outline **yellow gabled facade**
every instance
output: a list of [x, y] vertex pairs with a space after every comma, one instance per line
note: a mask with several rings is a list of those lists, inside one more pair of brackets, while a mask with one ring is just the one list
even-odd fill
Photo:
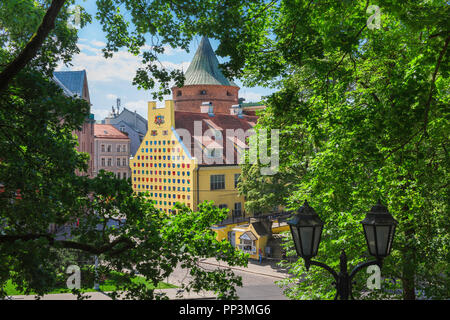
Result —
[[[229, 208], [229, 218], [234, 214], [243, 215], [244, 205], [244, 197], [238, 195], [236, 180], [241, 171], [239, 165], [198, 165], [197, 161], [183, 143], [175, 130], [175, 124], [174, 105], [172, 100], [166, 100], [164, 108], [157, 108], [155, 102], [148, 102], [148, 131], [134, 157], [130, 162], [132, 177], [133, 190], [137, 193], [149, 192], [149, 198], [153, 200], [156, 207], [168, 213], [172, 213], [172, 208], [176, 202], [184, 203], [193, 210], [197, 209], [198, 204], [207, 201], [213, 201], [216, 206]], [[223, 179], [223, 188], [215, 189], [211, 188], [211, 175]]]
[[175, 124], [173, 102], [172, 100], [167, 100], [164, 108], [156, 108], [156, 102], [148, 102], [148, 119], [149, 129], [133, 159], [130, 162], [132, 173], [132, 182], [133, 190], [138, 193], [148, 192], [150, 197], [154, 202], [156, 207], [168, 213], [172, 212], [173, 205], [177, 202], [185, 203], [190, 209], [195, 209], [194, 196], [195, 177], [194, 172], [196, 167], [196, 163], [182, 143], [174, 128]]

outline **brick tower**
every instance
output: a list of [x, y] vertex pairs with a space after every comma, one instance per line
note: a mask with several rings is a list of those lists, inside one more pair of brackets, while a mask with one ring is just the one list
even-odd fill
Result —
[[203, 103], [208, 102], [213, 106], [214, 113], [223, 113], [230, 114], [230, 106], [239, 104], [238, 95], [239, 88], [234, 82], [227, 79], [220, 70], [218, 60], [207, 37], [203, 37], [191, 63], [185, 74], [185, 82], [182, 88], [174, 87], [172, 89], [175, 111], [196, 112], [200, 112], [200, 107]]

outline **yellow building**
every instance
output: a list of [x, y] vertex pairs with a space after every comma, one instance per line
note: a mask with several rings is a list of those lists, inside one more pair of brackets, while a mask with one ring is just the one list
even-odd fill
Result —
[[[230, 208], [230, 218], [243, 217], [244, 199], [237, 193], [237, 183], [241, 170], [238, 164], [238, 147], [243, 146], [240, 150], [244, 151], [245, 147], [239, 143], [232, 143], [237, 138], [227, 134], [221, 125], [227, 124], [226, 129], [251, 129], [252, 127], [248, 120], [255, 121], [255, 116], [239, 116], [228, 114], [197, 113], [189, 112], [175, 111], [173, 100], [167, 100], [163, 108], [157, 108], [155, 102], [149, 102], [148, 116], [149, 122], [149, 129], [134, 157], [130, 162], [132, 173], [132, 182], [134, 191], [139, 193], [148, 192], [156, 207], [170, 214], [174, 204], [179, 201], [196, 211], [198, 204], [206, 200], [214, 202], [219, 208]], [[212, 139], [207, 133], [211, 128], [228, 140], [228, 148], [232, 148], [232, 155], [227, 160], [225, 148], [219, 143], [219, 139]]]
[[266, 255], [266, 245], [274, 232], [271, 225], [272, 221], [257, 220], [249, 221], [249, 217], [244, 211], [244, 197], [238, 195], [237, 184], [241, 171], [240, 158], [248, 147], [246, 143], [258, 118], [254, 113], [255, 106], [248, 110], [240, 104], [236, 104], [238, 88], [233, 82], [226, 79], [218, 67], [218, 62], [207, 38], [203, 38], [197, 51], [185, 75], [185, 85], [181, 88], [172, 88], [173, 99], [165, 101], [164, 107], [157, 107], [155, 102], [148, 102], [148, 130], [134, 157], [130, 161], [133, 190], [138, 193], [148, 193], [158, 209], [171, 214], [176, 202], [184, 203], [193, 210], [197, 210], [199, 204], [205, 201], [213, 201], [216, 206], [229, 209], [228, 218], [219, 225], [211, 226], [216, 233], [218, 240], [227, 239], [237, 248], [251, 254], [252, 258], [257, 258], [260, 249]]

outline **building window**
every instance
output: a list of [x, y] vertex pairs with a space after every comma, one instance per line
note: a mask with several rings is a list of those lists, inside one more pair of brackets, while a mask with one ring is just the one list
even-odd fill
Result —
[[101, 152], [105, 152], [105, 146], [103, 143], [101, 146]]
[[242, 205], [239, 201], [238, 203], [235, 203], [234, 206], [233, 217], [240, 217], [242, 214]]
[[122, 152], [127, 152], [127, 145], [125, 144], [123, 145], [122, 146]]
[[121, 152], [121, 145], [117, 145], [116, 150], [116, 152]]
[[107, 162], [107, 166], [110, 167], [112, 166], [112, 158], [108, 158]]
[[128, 159], [124, 158], [122, 160], [122, 166], [126, 167], [127, 165], [127, 160]]
[[125, 171], [123, 174], [123, 179], [127, 179], [127, 174]]
[[117, 174], [117, 178], [120, 179], [121, 179], [121, 174], [119, 171]]
[[235, 174], [234, 177], [234, 187], [237, 188], [240, 176], [240, 174]]
[[123, 125], [122, 124], [119, 128], [119, 129], [121, 132], [125, 132], [125, 126]]
[[200, 95], [206, 95], [206, 90], [201, 90], [200, 93]]
[[240, 243], [238, 246], [239, 249], [246, 253], [252, 254], [256, 254], [256, 244], [254, 240], [250, 239], [246, 233], [244, 233], [240, 238]]
[[120, 158], [118, 158], [117, 157], [116, 162], [117, 167], [120, 167], [121, 161], [120, 163]]
[[177, 96], [182, 96], [182, 91], [180, 90], [178, 91], [177, 92]]
[[105, 158], [101, 158], [101, 166], [104, 167], [106, 166]]
[[225, 175], [211, 175], [210, 178], [210, 189], [213, 190], [225, 189]]
[[109, 145], [107, 147], [107, 152], [112, 152], [112, 147], [113, 146]]

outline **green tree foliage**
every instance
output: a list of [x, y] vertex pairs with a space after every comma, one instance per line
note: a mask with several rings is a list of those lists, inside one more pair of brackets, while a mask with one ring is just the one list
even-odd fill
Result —
[[[280, 129], [280, 173], [293, 172], [295, 186], [292, 192], [280, 184], [285, 191], [285, 200], [292, 209], [298, 208], [302, 200], [307, 199], [326, 223], [317, 259], [337, 267], [340, 250], [345, 248], [352, 266], [368, 258], [362, 228], [359, 222], [379, 197], [399, 223], [391, 256], [385, 259], [382, 275], [385, 279], [384, 290], [371, 292], [367, 297], [450, 298], [449, 262], [450, 257], [449, 216], [449, 78], [448, 46], [450, 39], [448, 20], [449, 10], [447, 1], [377, 1], [381, 12], [380, 29], [367, 27], [369, 1], [280, 1], [273, 4], [267, 25], [261, 30], [245, 25], [242, 30], [251, 34], [236, 40], [237, 56], [229, 64], [242, 71], [248, 84], [263, 84], [275, 86], [280, 90], [265, 99], [267, 107], [257, 126], [266, 129]], [[330, 276], [313, 267], [307, 274], [301, 260], [290, 265], [294, 278], [284, 282], [293, 284], [300, 279], [305, 279], [299, 286], [293, 286], [285, 292], [291, 298], [334, 298]], [[271, 198], [262, 195], [273, 187], [254, 182], [264, 179], [252, 166], [244, 166], [242, 189], [262, 199]], [[361, 297], [367, 275], [362, 274], [358, 278], [355, 297]], [[396, 293], [387, 289], [402, 289]]]
[[[36, 292], [39, 296], [49, 292], [61, 278], [61, 270], [80, 261], [71, 261], [72, 256], [90, 261], [95, 256], [100, 257], [99, 277], [113, 271], [124, 273], [118, 280], [118, 289], [110, 295], [136, 299], [161, 298], [143, 283], [131, 280], [138, 273], [155, 286], [169, 276], [179, 264], [190, 271], [192, 278], [184, 287], [188, 291], [212, 290], [219, 298], [236, 299], [235, 285], [242, 285], [241, 279], [229, 270], [205, 270], [201, 268], [200, 258], [215, 257], [232, 265], [246, 265], [246, 256], [237, 251], [227, 242], [218, 242], [209, 226], [224, 219], [227, 214], [210, 203], [201, 204], [197, 213], [181, 205], [176, 206], [177, 215], [168, 215], [157, 210], [144, 196], [134, 194], [129, 181], [117, 179], [111, 173], [101, 172], [96, 178], [75, 175], [76, 171], [86, 171], [88, 156], [75, 150], [76, 142], [73, 135], [89, 114], [89, 106], [84, 100], [64, 96], [62, 91], [51, 79], [54, 67], [60, 62], [67, 63], [78, 50], [76, 29], [69, 28], [67, 7], [74, 2], [68, 0], [55, 20], [55, 24], [25, 68], [18, 68], [4, 90], [0, 90], [0, 299], [6, 296], [4, 288], [9, 279], [24, 293]], [[38, 28], [51, 1], [31, 1], [2, 1], [0, 5], [0, 73], [25, 51], [31, 41], [39, 33]], [[54, 231], [64, 226], [69, 227], [70, 235]], [[72, 252], [66, 259], [61, 258], [67, 252]], [[85, 23], [90, 18], [82, 12]]]
[[[240, 1], [156, 1], [98, 0], [98, 18], [108, 38], [104, 53], [107, 58], [123, 47], [142, 57], [144, 66], [138, 70], [134, 82], [139, 88], [159, 90], [154, 95], [160, 97], [168, 91], [170, 80], [182, 86], [183, 76], [175, 70], [167, 70], [158, 65], [158, 55], [164, 52], [164, 45], [186, 49], [195, 34], [205, 35], [220, 41], [216, 54], [230, 59], [222, 65], [225, 75], [242, 78], [244, 85], [260, 85], [277, 88], [277, 92], [266, 99], [267, 108], [259, 122], [261, 128], [280, 129], [280, 170], [273, 178], [258, 177], [258, 171], [246, 165], [240, 189], [257, 196], [273, 193], [254, 205], [257, 211], [270, 207], [278, 200], [295, 210], [306, 197], [326, 223], [318, 259], [336, 267], [341, 248], [345, 248], [351, 264], [355, 265], [366, 258], [366, 247], [359, 222], [379, 197], [399, 222], [393, 253], [386, 260], [382, 272], [386, 279], [395, 279], [402, 290], [404, 298], [414, 299], [417, 288], [429, 298], [449, 297], [449, 194], [448, 189], [449, 83], [448, 46], [450, 39], [448, 22], [449, 6], [445, 0], [397, 1], [381, 0], [376, 3], [380, 9], [380, 28], [368, 28], [367, 21], [374, 11], [368, 11], [371, 1], [244, 0]], [[302, 262], [291, 264], [295, 283], [300, 278], [305, 280], [285, 293], [292, 298], [332, 298], [331, 280], [314, 268], [304, 277]], [[4, 122], [4, 117], [20, 117], [21, 108], [9, 107], [12, 103], [30, 108], [36, 114], [41, 110], [21, 96], [23, 90], [33, 90], [21, 85], [30, 78], [22, 73], [2, 95], [8, 110], [2, 109], [1, 124], [20, 126], [23, 122]], [[64, 201], [47, 200], [66, 217], [67, 208], [75, 208], [73, 216], [86, 211], [77, 209], [88, 203], [76, 197], [71, 185], [86, 192], [90, 183], [72, 178], [62, 180], [60, 193]], [[17, 149], [15, 154], [1, 153], [2, 157], [23, 158], [35, 145], [1, 141], [2, 148]], [[138, 219], [126, 206], [145, 206], [136, 198], [126, 197], [117, 207]], [[15, 166], [31, 175], [40, 173], [35, 167], [4, 160], [2, 168]], [[40, 52], [44, 66], [52, 66], [60, 50]], [[36, 220], [34, 213], [38, 207], [30, 206], [33, 214], [25, 210], [17, 226], [31, 228], [28, 218]], [[129, 245], [129, 237], [117, 237], [108, 248], [116, 252]], [[2, 40], [1, 61], [2, 66], [11, 60], [8, 40]], [[76, 167], [80, 157], [69, 155], [69, 166]], [[107, 186], [118, 182], [105, 176], [98, 179]], [[37, 25], [27, 21], [22, 24], [33, 34]], [[60, 113], [70, 109], [71, 101], [57, 106]], [[70, 141], [55, 134], [56, 141], [65, 146]], [[17, 142], [22, 131], [5, 140]], [[360, 275], [356, 289], [362, 289], [365, 283]], [[6, 266], [13, 256], [8, 255], [0, 261]], [[386, 296], [386, 292], [375, 292], [369, 297]], [[15, 1], [3, 1], [0, 8], [4, 8]], [[139, 214], [140, 219], [149, 215], [150, 209]], [[84, 235], [90, 240], [95, 239], [93, 232]], [[24, 1], [34, 8], [38, 2]], [[58, 130], [56, 122], [48, 130]], [[355, 297], [361, 297], [361, 290], [356, 290]], [[59, 163], [54, 170], [64, 170]], [[45, 85], [34, 90], [47, 90]], [[67, 117], [77, 117], [72, 111]], [[23, 123], [28, 128], [32, 120]], [[11, 132], [3, 128], [4, 136]], [[98, 195], [112, 195], [106, 191]], [[39, 241], [49, 241], [44, 236]], [[97, 199], [100, 204], [107, 200]]]

